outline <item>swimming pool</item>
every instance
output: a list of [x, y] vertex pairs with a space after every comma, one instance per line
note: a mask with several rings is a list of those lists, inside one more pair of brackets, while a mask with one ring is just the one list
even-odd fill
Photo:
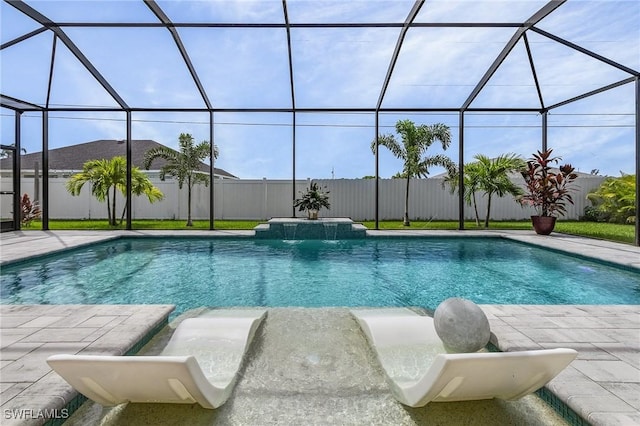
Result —
[[106, 242], [85, 248], [3, 267], [0, 279], [0, 296], [3, 304], [177, 304], [177, 313], [201, 306], [296, 306], [309, 307], [332, 306], [421, 306], [432, 310], [444, 299], [455, 296], [468, 298], [477, 303], [500, 304], [640, 304], [640, 274], [635, 272], [499, 238], [429, 238], [371, 238], [359, 240], [324, 241], [317, 240], [297, 241], [238, 239], [172, 238], [131, 238]]

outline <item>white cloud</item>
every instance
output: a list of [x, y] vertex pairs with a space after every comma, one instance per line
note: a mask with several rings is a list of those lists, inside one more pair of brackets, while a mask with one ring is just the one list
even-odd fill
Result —
[[286, 32], [282, 29], [213, 29], [205, 30], [181, 29], [180, 33], [201, 81], [213, 106], [218, 108], [245, 107], [278, 107], [282, 108], [291, 106], [288, 60], [286, 44]]
[[292, 33], [292, 41], [294, 64], [294, 75], [298, 105], [304, 107], [375, 107], [399, 31], [395, 29], [349, 29], [325, 29], [321, 30], [297, 29]]
[[455, 28], [415, 28], [408, 32], [391, 81], [383, 106], [438, 107], [459, 108], [514, 32], [514, 29], [495, 29], [477, 28], [471, 29]]
[[[398, 28], [292, 29], [297, 107], [375, 107], [399, 32]], [[514, 32], [515, 28], [415, 28], [408, 31], [383, 107], [459, 107]], [[290, 107], [289, 69], [285, 29], [178, 29], [214, 107]], [[167, 29], [64, 29], [131, 106], [201, 107], [205, 106]], [[640, 26], [640, 1], [583, 2], [570, 0], [542, 22], [540, 27], [632, 67], [640, 68]], [[355, 177], [373, 173], [374, 162], [368, 146], [374, 135], [372, 115], [359, 121], [348, 115], [298, 115], [298, 123], [327, 124], [335, 127], [299, 127], [298, 176], [328, 177], [333, 167], [337, 177]], [[239, 121], [259, 126], [216, 125], [216, 141], [222, 151], [217, 165], [243, 177], [268, 177], [289, 178], [291, 174], [291, 128], [272, 124], [291, 122], [291, 114], [215, 115], [216, 123]], [[625, 74], [533, 33], [528, 34], [547, 105], [621, 79]], [[550, 129], [550, 144], [583, 171], [594, 167], [611, 174], [633, 170], [633, 130], [626, 127], [574, 127]], [[287, 2], [293, 22], [403, 22], [414, 1], [299, 1]], [[174, 21], [220, 22], [283, 22], [281, 0], [256, 1], [159, 1], [160, 5]], [[50, 40], [50, 34], [45, 34], [2, 52], [2, 93], [17, 93], [32, 101], [43, 102], [49, 49], [34, 49], [34, 40]], [[426, 2], [418, 17], [419, 22], [445, 22], [468, 19], [478, 22], [507, 21], [530, 15], [546, 1], [437, 1]], [[466, 158], [480, 151], [489, 155], [512, 151], [527, 156], [540, 145], [540, 129], [519, 127], [523, 117], [482, 117], [486, 125], [507, 126], [488, 129], [467, 128], [465, 135]], [[526, 106], [536, 106], [537, 98], [521, 43], [498, 71], [473, 106], [515, 106], [526, 97]], [[90, 105], [115, 105], [112, 99], [63, 47], [55, 65], [54, 102]], [[150, 138], [174, 147], [180, 132], [192, 132], [197, 140], [208, 139], [208, 114], [133, 114], [135, 119], [154, 120], [133, 122], [134, 138]], [[583, 114], [581, 123], [596, 126], [620, 123], [608, 113], [634, 113], [633, 91], [630, 86], [552, 111], [549, 125], [568, 123], [574, 116], [555, 122], [561, 113]], [[66, 144], [100, 138], [124, 138], [124, 121], [51, 120], [55, 143]], [[100, 2], [101, 14], [96, 19], [156, 20], [141, 1], [135, 7], [119, 4], [130, 16], [111, 8], [114, 2]], [[87, 3], [63, 2], [35, 2], [53, 13], [86, 18], [97, 5], [96, 1]], [[11, 50], [24, 47], [39, 59], [30, 58], [22, 74], [4, 66]], [[427, 124], [441, 120], [455, 127], [458, 118], [402, 114], [382, 118], [386, 126], [405, 116]], [[401, 170], [401, 164], [388, 153], [381, 152], [381, 176], [389, 176]], [[453, 127], [454, 141], [448, 153], [457, 162], [457, 129]], [[40, 82], [23, 76], [44, 68]], [[356, 129], [339, 125], [361, 122], [370, 127]], [[4, 34], [20, 33], [5, 27], [13, 22], [2, 20]], [[35, 130], [23, 130], [37, 138], [38, 124], [31, 125]], [[112, 114], [86, 114], [104, 119]], [[532, 117], [532, 125], [540, 124], [540, 117]]]
[[348, 1], [336, 0], [288, 0], [287, 5], [291, 22], [306, 23], [325, 22], [404, 22], [406, 17], [414, 2], [413, 0], [352, 0]]
[[199, 22], [259, 22], [263, 23], [268, 22], [283, 22], [284, 18], [281, 1], [271, 0], [170, 0], [160, 0], [158, 3], [170, 19], [176, 22], [194, 21]]
[[462, 0], [433, 0], [425, 3], [416, 19], [416, 22], [523, 22], [534, 14], [548, 2], [547, 0]]

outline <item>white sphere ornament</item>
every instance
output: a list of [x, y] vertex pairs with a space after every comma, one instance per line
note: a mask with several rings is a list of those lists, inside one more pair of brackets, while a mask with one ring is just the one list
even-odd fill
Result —
[[462, 353], [475, 352], [485, 347], [490, 339], [490, 326], [486, 316], [480, 307], [471, 301], [466, 299], [456, 297], [447, 299], [440, 304], [436, 309], [434, 313], [434, 324], [436, 332], [442, 341], [446, 349], [451, 352]]

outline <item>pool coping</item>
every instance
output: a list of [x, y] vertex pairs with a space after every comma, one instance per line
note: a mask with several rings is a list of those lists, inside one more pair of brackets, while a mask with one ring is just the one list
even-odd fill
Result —
[[[579, 351], [578, 358], [545, 388], [587, 422], [594, 425], [611, 425], [640, 424], [640, 321], [640, 305], [482, 305], [492, 325], [492, 342], [499, 350], [506, 351], [559, 347], [571, 347]], [[118, 231], [114, 232], [56, 231], [20, 231], [13, 233], [5, 233], [0, 240], [0, 265], [122, 237], [252, 237], [253, 231]], [[628, 245], [559, 234], [542, 237], [529, 232], [515, 231], [403, 231], [367, 231], [369, 237], [428, 237], [499, 237], [592, 258], [634, 269], [640, 269], [640, 248]], [[73, 305], [99, 309], [111, 309], [111, 305]], [[2, 320], [3, 356], [7, 323]], [[25, 305], [0, 305], [1, 312]], [[139, 341], [158, 324], [154, 324], [139, 336]], [[6, 384], [2, 373], [3, 409]], [[16, 360], [8, 363], [2, 357], [3, 370]], [[62, 305], [35, 305], [44, 308]], [[33, 318], [38, 323], [46, 316]], [[75, 328], [71, 322], [67, 327]]]

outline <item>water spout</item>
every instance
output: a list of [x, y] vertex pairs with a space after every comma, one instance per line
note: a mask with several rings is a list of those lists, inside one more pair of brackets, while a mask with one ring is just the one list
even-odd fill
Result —
[[334, 240], [336, 239], [338, 224], [336, 223], [328, 223], [324, 222], [323, 225], [325, 233], [325, 239], [328, 240]]
[[287, 240], [294, 240], [295, 238], [296, 233], [297, 223], [284, 223], [283, 225], [284, 235], [284, 239]]

